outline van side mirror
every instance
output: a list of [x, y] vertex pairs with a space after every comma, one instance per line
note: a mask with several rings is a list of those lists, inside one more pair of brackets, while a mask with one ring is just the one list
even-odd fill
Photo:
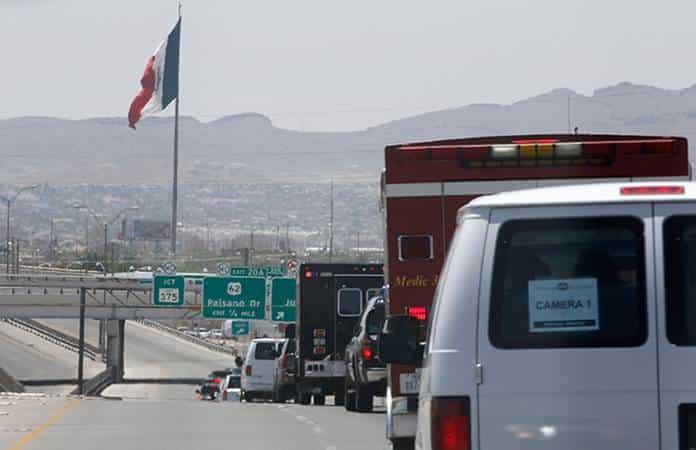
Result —
[[393, 364], [418, 365], [422, 362], [423, 352], [423, 344], [420, 343], [420, 322], [416, 318], [406, 315], [397, 315], [389, 317], [385, 320], [379, 337], [378, 344], [379, 359], [384, 363]]
[[295, 337], [296, 331], [296, 326], [293, 322], [292, 324], [288, 324], [285, 330], [285, 338], [292, 339], [296, 338]]

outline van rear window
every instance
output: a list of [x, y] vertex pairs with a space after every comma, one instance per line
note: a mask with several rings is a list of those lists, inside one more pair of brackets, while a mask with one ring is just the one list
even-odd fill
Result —
[[631, 217], [589, 218], [508, 221], [501, 226], [496, 247], [492, 285], [491, 311], [489, 319], [489, 337], [493, 345], [500, 348], [626, 347], [642, 345], [647, 338], [643, 225], [641, 220]]
[[343, 288], [338, 290], [338, 312], [339, 316], [350, 317], [362, 315], [362, 291], [357, 288]]
[[273, 360], [276, 358], [277, 344], [272, 342], [257, 342], [255, 348], [255, 352], [254, 356], [256, 360]]
[[667, 337], [671, 343], [680, 346], [696, 346], [696, 328], [694, 320], [696, 313], [696, 216], [674, 216], [666, 219], [663, 225], [666, 296]]

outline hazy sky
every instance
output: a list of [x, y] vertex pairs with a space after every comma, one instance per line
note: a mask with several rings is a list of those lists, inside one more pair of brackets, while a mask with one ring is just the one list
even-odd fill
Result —
[[[353, 130], [421, 112], [479, 102], [508, 103], [558, 87], [568, 87], [589, 95], [594, 89], [625, 80], [668, 88], [684, 88], [696, 82], [696, 1], [589, 0], [497, 0], [463, 1], [355, 0], [350, 2], [298, 0], [289, 1], [183, 0], [181, 112], [208, 121], [224, 115], [252, 111], [269, 115], [277, 126], [309, 130]], [[125, 116], [132, 97], [137, 93], [145, 61], [176, 21], [176, 0], [0, 0], [0, 116], [45, 115], [73, 118], [97, 116]], [[164, 114], [174, 114], [172, 105]]]

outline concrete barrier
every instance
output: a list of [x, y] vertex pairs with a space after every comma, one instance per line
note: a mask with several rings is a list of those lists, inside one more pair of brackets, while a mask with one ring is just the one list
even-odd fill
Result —
[[5, 392], [11, 392], [20, 393], [25, 391], [24, 386], [16, 379], [10, 374], [4, 370], [5, 369], [0, 368], [0, 391]]
[[185, 340], [213, 351], [237, 356], [238, 352], [237, 349], [211, 343], [203, 339], [193, 336], [188, 335], [174, 328], [164, 325], [159, 322], [147, 319], [137, 320], [138, 323], [168, 333]]
[[[82, 395], [87, 396], [96, 396], [100, 395], [102, 391], [112, 384], [113, 378], [112, 370], [108, 368], [95, 376], [87, 380], [83, 384]], [[78, 385], [72, 392], [72, 394], [80, 394]]]

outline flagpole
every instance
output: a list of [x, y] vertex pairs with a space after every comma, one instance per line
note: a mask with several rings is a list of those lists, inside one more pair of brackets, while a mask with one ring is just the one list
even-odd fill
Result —
[[[178, 144], [179, 108], [180, 88], [178, 88], [177, 95], [175, 101], [175, 112], [174, 135], [173, 160], [173, 173], [172, 196], [171, 236], [171, 254], [176, 255], [177, 231], [177, 219], [178, 197]], [[178, 2], [178, 12], [179, 20], [181, 20], [181, 2]], [[181, 64], [180, 61], [176, 70], [180, 72], [179, 68]]]

